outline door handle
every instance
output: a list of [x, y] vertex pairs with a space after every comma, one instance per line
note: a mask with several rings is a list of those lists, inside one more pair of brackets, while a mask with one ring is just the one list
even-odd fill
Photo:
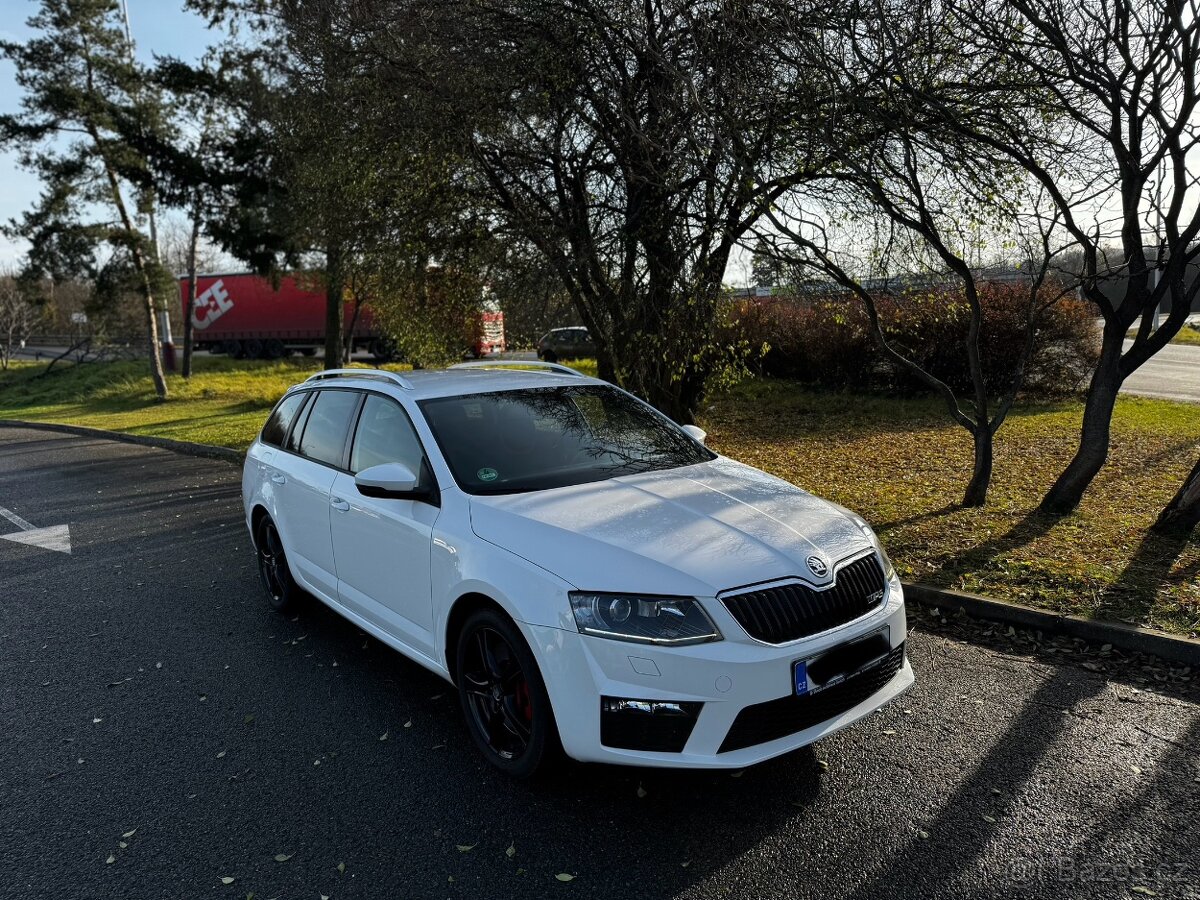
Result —
[[285, 484], [287, 480], [285, 475], [279, 472], [272, 472], [270, 476], [271, 481], [276, 484], [281, 485]]
[[330, 502], [332, 507], [337, 510], [342, 512], [349, 511], [350, 507], [349, 502], [337, 497], [333, 497]]

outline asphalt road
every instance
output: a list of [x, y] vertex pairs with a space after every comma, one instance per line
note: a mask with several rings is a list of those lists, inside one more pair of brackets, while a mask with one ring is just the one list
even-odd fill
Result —
[[910, 635], [918, 686], [898, 704], [831, 739], [739, 775], [670, 773], [575, 765], [535, 784], [515, 784], [487, 768], [470, 744], [451, 688], [313, 602], [294, 619], [273, 613], [260, 595], [240, 511], [237, 470], [230, 465], [124, 444], [24, 429], [0, 429], [0, 506], [32, 527], [70, 526], [71, 554], [0, 539], [0, 896], [18, 898], [230, 898], [687, 897], [1128, 897], [1138, 887], [1162, 897], [1199, 897], [1200, 697], [1196, 681], [1105, 662], [1112, 675], [1051, 661], [1067, 654], [964, 641], [939, 628]]
[[1200, 346], [1169, 344], [1156, 354], [1127, 379], [1122, 388], [1122, 392], [1154, 397], [1200, 403]]

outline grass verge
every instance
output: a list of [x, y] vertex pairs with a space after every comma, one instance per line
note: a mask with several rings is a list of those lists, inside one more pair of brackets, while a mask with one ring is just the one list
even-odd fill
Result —
[[[1191, 405], [1129, 397], [1117, 403], [1110, 460], [1075, 514], [1055, 521], [1036, 515], [1036, 504], [1073, 453], [1083, 410], [1078, 402], [1019, 406], [998, 434], [994, 485], [986, 508], [967, 510], [956, 506], [970, 473], [971, 448], [965, 431], [949, 425], [941, 405], [932, 400], [818, 392], [785, 381], [751, 380], [712, 400], [700, 417], [712, 447], [860, 512], [878, 528], [904, 577], [1070, 614], [1121, 620], [1183, 634], [1200, 634], [1200, 545], [1153, 535], [1148, 528], [1194, 463], [1200, 444], [1200, 410]], [[315, 361], [241, 362], [220, 358], [199, 358], [191, 381], [170, 376], [171, 399], [157, 403], [143, 362], [92, 364], [36, 378], [45, 365], [19, 363], [0, 377], [0, 418], [69, 423], [241, 448], [250, 444], [279, 394], [319, 368]], [[594, 373], [594, 363], [578, 366]]]
[[971, 444], [964, 430], [949, 425], [943, 408], [936, 401], [816, 392], [786, 382], [748, 381], [711, 403], [703, 416], [712, 447], [860, 512], [876, 526], [904, 578], [1076, 615], [1119, 620], [1195, 636], [1200, 630], [1200, 545], [1155, 535], [1148, 529], [1194, 463], [1200, 448], [1200, 409], [1193, 405], [1130, 397], [1117, 402], [1110, 459], [1076, 512], [1060, 520], [1037, 515], [1037, 503], [1073, 454], [1083, 411], [1080, 402], [1019, 406], [997, 436], [994, 482], [987, 507], [965, 510], [956, 506], [970, 476]]

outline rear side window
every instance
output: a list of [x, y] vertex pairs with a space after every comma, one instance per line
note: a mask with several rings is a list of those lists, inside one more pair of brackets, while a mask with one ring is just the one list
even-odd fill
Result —
[[395, 402], [376, 395], [368, 394], [360, 418], [351, 455], [350, 470], [355, 473], [380, 464], [399, 462], [404, 464], [414, 473], [420, 475], [424, 454], [419, 439], [405, 411]]
[[361, 396], [356, 392], [339, 390], [320, 391], [314, 401], [299, 444], [299, 452], [312, 460], [337, 467], [341, 467], [346, 438], [350, 429], [352, 417]]
[[306, 396], [302, 393], [297, 393], [283, 399], [276, 407], [263, 428], [260, 440], [264, 443], [278, 447], [282, 446], [292, 422], [300, 409]]

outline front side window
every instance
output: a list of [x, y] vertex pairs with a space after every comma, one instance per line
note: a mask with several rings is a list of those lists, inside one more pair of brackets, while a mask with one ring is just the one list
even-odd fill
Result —
[[423, 400], [420, 406], [458, 484], [470, 494], [518, 493], [592, 482], [642, 472], [686, 466], [715, 459], [714, 455], [668, 420], [619, 390], [602, 386], [561, 387], [557, 386]]
[[356, 392], [341, 390], [326, 390], [320, 392], [314, 400], [299, 443], [299, 452], [312, 460], [337, 467], [341, 466], [344, 447], [350, 428], [352, 415], [357, 407], [360, 395]]
[[417, 475], [421, 473], [424, 453], [418, 437], [406, 413], [396, 402], [377, 395], [368, 394], [359, 421], [351, 454], [350, 471], [356, 473], [373, 466], [389, 463], [402, 463]]
[[263, 428], [260, 439], [264, 443], [278, 447], [282, 446], [292, 422], [307, 396], [303, 393], [297, 393], [284, 398], [276, 407]]

